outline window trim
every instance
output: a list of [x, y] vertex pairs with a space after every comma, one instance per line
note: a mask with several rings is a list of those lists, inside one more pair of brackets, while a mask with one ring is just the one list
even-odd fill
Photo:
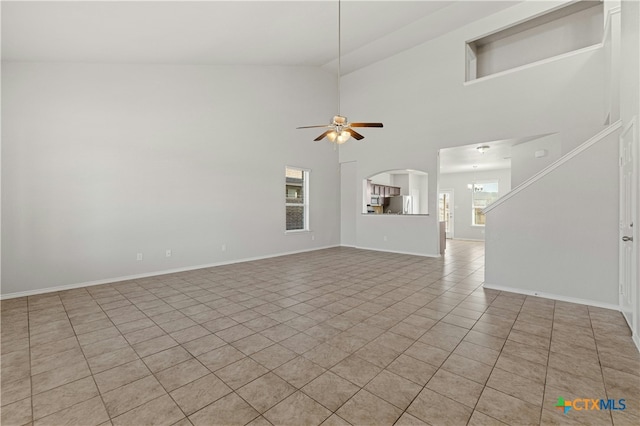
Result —
[[[286, 189], [287, 184], [286, 175], [287, 170], [292, 170], [301, 171], [303, 174], [303, 200], [302, 204], [298, 203], [287, 203], [286, 191], [285, 194], [285, 234], [292, 234], [306, 232], [311, 232], [310, 225], [310, 198], [309, 189], [310, 187], [309, 182], [311, 169], [295, 166], [285, 165], [284, 185]], [[303, 223], [304, 227], [301, 229], [292, 229], [290, 230], [286, 229], [287, 224], [286, 221], [286, 209], [288, 206], [303, 207]]]

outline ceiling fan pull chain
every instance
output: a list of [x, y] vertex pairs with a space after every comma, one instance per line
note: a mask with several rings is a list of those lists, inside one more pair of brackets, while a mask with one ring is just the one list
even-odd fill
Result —
[[338, 93], [338, 115], [341, 116], [341, 0], [338, 0], [338, 73], [337, 77]]

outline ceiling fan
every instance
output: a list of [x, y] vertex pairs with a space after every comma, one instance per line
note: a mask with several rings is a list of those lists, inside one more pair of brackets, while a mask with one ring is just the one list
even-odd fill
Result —
[[333, 117], [332, 122], [328, 125], [320, 125], [297, 127], [297, 129], [314, 128], [329, 128], [313, 141], [320, 141], [326, 137], [332, 142], [338, 144], [342, 144], [348, 140], [352, 135], [356, 140], [360, 140], [365, 137], [354, 130], [353, 127], [373, 127], [382, 128], [384, 124], [377, 122], [368, 123], [364, 122], [349, 123], [346, 117], [340, 115], [340, 88], [341, 66], [341, 1], [338, 0], [338, 114]]
[[330, 128], [313, 140], [318, 141], [326, 137], [332, 142], [339, 144], [346, 142], [352, 135], [356, 140], [360, 140], [364, 138], [364, 136], [354, 130], [353, 127], [375, 127], [379, 128], [383, 127], [383, 123], [366, 123], [362, 122], [354, 123], [349, 123], [346, 117], [338, 115], [334, 116], [331, 124], [327, 125], [319, 125], [298, 127], [297, 129], [312, 128]]

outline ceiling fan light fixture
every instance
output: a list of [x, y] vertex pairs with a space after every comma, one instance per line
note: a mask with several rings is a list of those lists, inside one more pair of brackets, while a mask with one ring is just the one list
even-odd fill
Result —
[[350, 139], [351, 135], [348, 131], [344, 130], [340, 132], [340, 134], [336, 137], [336, 141], [334, 141], [338, 144], [342, 144], [346, 142], [346, 141]]
[[348, 131], [344, 130], [343, 130], [339, 132], [334, 130], [330, 132], [325, 136], [331, 141], [339, 145], [344, 143], [348, 141], [350, 139], [351, 135]]

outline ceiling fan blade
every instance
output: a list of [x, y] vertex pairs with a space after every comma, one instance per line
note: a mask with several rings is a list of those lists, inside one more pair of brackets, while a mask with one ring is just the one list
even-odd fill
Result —
[[309, 126], [297, 127], [296, 129], [314, 128], [321, 128], [334, 127], [330, 125], [312, 125], [314, 126]]
[[350, 127], [373, 127], [382, 128], [384, 124], [380, 123], [350, 123]]
[[346, 131], [350, 133], [352, 137], [357, 140], [360, 140], [364, 138], [364, 136], [357, 132], [352, 129], [348, 128], [350, 129], [346, 129]]
[[316, 138], [315, 137], [314, 141], [318, 141], [326, 137], [332, 130], [328, 130], [326, 131]]

